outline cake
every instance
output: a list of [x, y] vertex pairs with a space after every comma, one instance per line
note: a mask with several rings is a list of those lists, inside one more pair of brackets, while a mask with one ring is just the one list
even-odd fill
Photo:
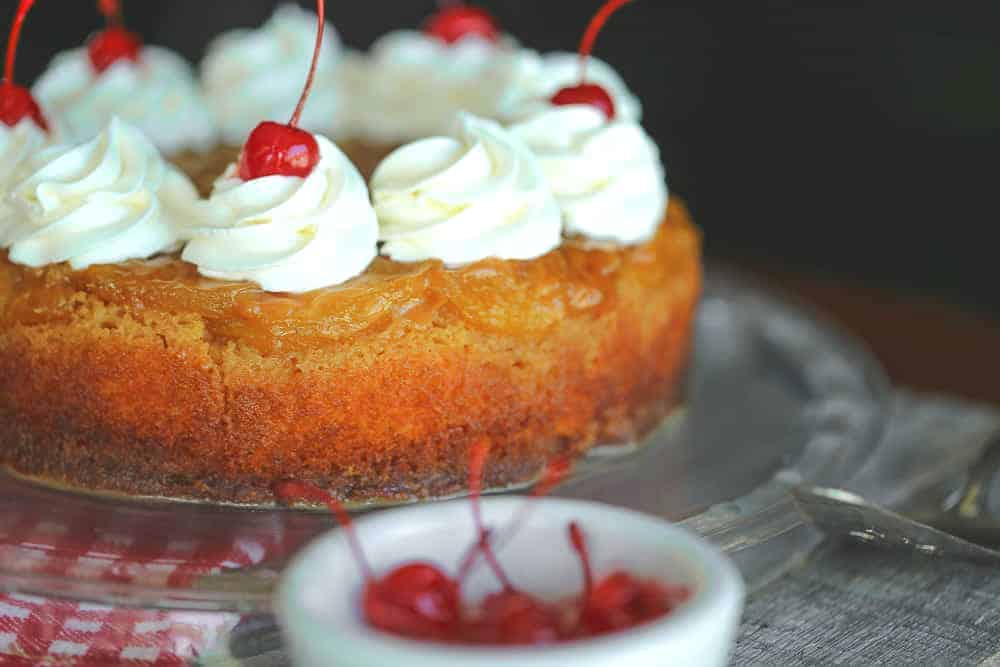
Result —
[[[76, 488], [138, 495], [268, 504], [274, 483], [287, 477], [318, 485], [353, 503], [445, 496], [465, 489], [469, 446], [486, 438], [492, 447], [485, 483], [499, 488], [531, 481], [554, 455], [581, 456], [596, 444], [634, 442], [677, 406], [691, 343], [691, 325], [700, 290], [700, 237], [680, 199], [668, 195], [658, 151], [632, 114], [602, 88], [599, 103], [554, 84], [555, 97], [510, 99], [502, 121], [463, 111], [433, 135], [404, 140], [365, 177], [348, 141], [336, 142], [298, 127], [302, 102], [287, 125], [260, 123], [205, 198], [137, 126], [114, 118], [87, 142], [53, 143], [0, 174], [6, 192], [0, 215], [0, 461], [16, 473]], [[0, 125], [0, 150], [27, 130], [5, 119]], [[557, 101], [568, 90], [573, 103]]]

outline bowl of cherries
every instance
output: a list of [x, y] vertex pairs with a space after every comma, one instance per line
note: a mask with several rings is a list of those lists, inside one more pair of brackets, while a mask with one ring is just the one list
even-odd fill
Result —
[[687, 530], [648, 515], [600, 503], [542, 497], [567, 471], [562, 461], [551, 464], [531, 497], [480, 497], [479, 488], [487, 447], [477, 446], [470, 457], [470, 498], [384, 511], [353, 521], [338, 503], [314, 487], [294, 481], [283, 482], [275, 490], [281, 501], [327, 502], [342, 528], [317, 539], [296, 556], [284, 575], [276, 599], [277, 615], [294, 664], [305, 666], [488, 666], [695, 665], [708, 667], [727, 664], [742, 609], [745, 588], [735, 567], [717, 549]]

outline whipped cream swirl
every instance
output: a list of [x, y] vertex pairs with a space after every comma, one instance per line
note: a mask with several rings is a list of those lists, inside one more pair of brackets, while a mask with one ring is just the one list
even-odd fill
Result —
[[341, 283], [361, 273], [376, 255], [377, 223], [364, 180], [349, 159], [327, 138], [316, 136], [320, 151], [320, 160], [308, 177], [270, 176], [244, 181], [237, 176], [237, 165], [231, 165], [215, 184], [213, 193], [201, 212], [199, 226], [184, 233], [189, 241], [182, 254], [183, 259], [196, 265], [203, 276], [225, 280], [249, 280], [272, 292], [304, 292]]
[[[501, 112], [505, 120], [530, 103], [549, 99], [562, 88], [580, 83], [581, 66], [579, 54], [567, 52], [554, 52], [539, 56], [530, 52], [524, 52], [522, 71], [515, 83], [506, 90]], [[586, 76], [587, 82], [599, 85], [608, 92], [615, 104], [616, 117], [623, 120], [638, 122], [642, 116], [641, 102], [629, 89], [618, 73], [607, 63], [591, 56], [587, 63]]]
[[561, 243], [559, 208], [547, 186], [539, 164], [528, 148], [496, 123], [461, 112], [457, 120], [455, 136], [424, 139], [400, 148], [385, 159], [372, 177], [373, 198], [380, 225], [380, 239], [384, 241], [382, 253], [398, 261], [416, 261], [437, 258], [449, 265], [459, 265], [490, 257], [506, 259], [531, 259], [545, 254]]
[[517, 49], [512, 39], [506, 38], [498, 45], [473, 35], [450, 44], [418, 31], [404, 30], [391, 32], [378, 39], [372, 47], [367, 65], [367, 85], [360, 95], [353, 96], [358, 134], [373, 140], [389, 144], [449, 133], [456, 112], [462, 111], [496, 119], [509, 88], [537, 69], [531, 53]]
[[625, 119], [608, 120], [602, 111], [588, 105], [555, 106], [543, 101], [527, 105], [519, 114], [521, 119], [510, 126], [509, 131], [526, 143], [538, 158], [545, 176], [561, 207], [566, 232], [597, 240], [628, 244], [643, 242], [653, 236], [665, 214], [668, 195], [664, 171], [657, 146], [637, 122]]
[[6, 194], [11, 186], [11, 180], [22, 163], [49, 142], [49, 136], [30, 119], [25, 117], [12, 127], [0, 121], [0, 195]]
[[157, 46], [145, 46], [141, 52], [139, 63], [122, 58], [100, 73], [95, 70], [84, 47], [57, 55], [35, 85], [33, 91], [40, 104], [49, 112], [60, 134], [66, 141], [77, 142], [89, 140], [104, 128], [114, 115], [139, 128], [164, 153], [173, 154], [186, 150], [206, 151], [216, 145], [218, 135], [207, 105], [199, 92], [192, 68], [182, 57], [171, 51]]
[[[309, 71], [315, 44], [317, 15], [292, 4], [283, 4], [259, 29], [238, 29], [222, 34], [211, 43], [201, 66], [202, 87], [226, 143], [239, 146], [260, 121], [287, 122], [295, 108]], [[341, 48], [339, 37], [333, 27], [327, 23], [313, 88], [299, 125], [312, 132], [325, 132], [336, 125], [341, 95], [336, 84], [336, 67]]]
[[138, 129], [114, 118], [96, 138], [80, 145], [55, 145], [41, 150], [25, 161], [15, 175], [7, 203], [0, 214], [0, 244], [8, 249], [11, 262], [36, 267], [67, 261], [75, 269], [145, 257], [176, 247], [178, 224], [197, 207], [197, 193], [186, 177], [166, 164], [154, 146]]

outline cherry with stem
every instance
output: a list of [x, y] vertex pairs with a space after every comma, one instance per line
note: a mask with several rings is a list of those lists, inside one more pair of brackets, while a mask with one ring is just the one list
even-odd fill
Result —
[[313, 85], [323, 43], [325, 24], [325, 0], [317, 0], [318, 25], [313, 57], [303, 91], [288, 124], [282, 124], [271, 121], [262, 122], [252, 131], [243, 148], [238, 165], [238, 176], [245, 181], [270, 176], [307, 177], [319, 162], [319, 146], [313, 135], [299, 128], [298, 124]]
[[364, 553], [348, 511], [341, 503], [328, 493], [308, 483], [292, 480], [285, 480], [275, 485], [274, 492], [277, 498], [286, 503], [302, 500], [326, 505], [346, 534], [355, 560], [362, 572], [365, 583], [362, 599], [363, 612], [367, 621], [376, 628], [405, 637], [451, 641], [457, 640], [461, 630], [461, 608], [458, 584], [430, 563], [418, 562], [408, 563], [394, 569], [381, 579], [377, 577]]
[[24, 22], [28, 13], [34, 4], [34, 0], [21, 0], [17, 8], [10, 32], [7, 48], [3, 79], [0, 83], [0, 121], [12, 128], [25, 118], [30, 118], [42, 131], [49, 132], [49, 126], [39, 106], [27, 88], [16, 84], [14, 78], [16, 55]]
[[563, 88], [550, 97], [550, 103], [558, 106], [575, 105], [591, 105], [602, 111], [609, 120], [614, 120], [616, 111], [613, 98], [602, 86], [587, 82], [587, 66], [598, 36], [611, 16], [622, 7], [633, 0], [608, 0], [593, 17], [586, 30], [579, 46], [580, 66], [580, 82], [576, 85]]
[[[512, 645], [542, 644], [557, 641], [564, 636], [562, 616], [558, 608], [513, 587], [499, 565], [493, 548], [489, 541], [489, 532], [484, 529], [477, 509], [481, 492], [481, 471], [487, 450], [484, 440], [474, 445], [470, 463], [470, 496], [474, 505], [474, 513], [481, 538], [462, 562], [457, 578], [460, 587], [471, 572], [481, 551], [503, 586], [502, 590], [486, 596], [480, 605], [479, 614], [467, 627], [467, 639], [480, 643]], [[566, 474], [569, 468], [568, 459], [558, 458], [550, 462], [530, 497], [510, 521], [506, 533], [508, 539], [518, 531], [539, 498], [549, 493]]]
[[88, 56], [95, 71], [100, 74], [116, 63], [124, 60], [136, 63], [140, 61], [143, 42], [137, 34], [127, 30], [124, 26], [123, 15], [119, 0], [98, 0], [98, 9], [105, 18], [107, 27], [89, 39], [87, 45]]

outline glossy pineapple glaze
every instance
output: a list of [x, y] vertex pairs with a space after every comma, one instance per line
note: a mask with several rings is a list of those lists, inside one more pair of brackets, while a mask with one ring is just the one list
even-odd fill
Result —
[[40, 324], [71, 319], [81, 291], [139, 319], [148, 311], [200, 317], [214, 340], [237, 340], [261, 351], [311, 349], [381, 332], [403, 319], [427, 323], [444, 314], [455, 315], [474, 328], [504, 335], [538, 337], [566, 317], [597, 317], [615, 305], [619, 283], [625, 278], [668, 288], [680, 265], [696, 261], [697, 233], [690, 224], [682, 204], [671, 204], [665, 224], [649, 243], [629, 248], [602, 247], [571, 240], [539, 259], [528, 261], [486, 260], [451, 270], [437, 261], [401, 263], [378, 257], [362, 275], [345, 283], [302, 294], [277, 294], [265, 292], [252, 283], [219, 281], [201, 277], [195, 267], [171, 255], [74, 271], [64, 264], [35, 269], [19, 266], [0, 257], [0, 301], [4, 326]]

